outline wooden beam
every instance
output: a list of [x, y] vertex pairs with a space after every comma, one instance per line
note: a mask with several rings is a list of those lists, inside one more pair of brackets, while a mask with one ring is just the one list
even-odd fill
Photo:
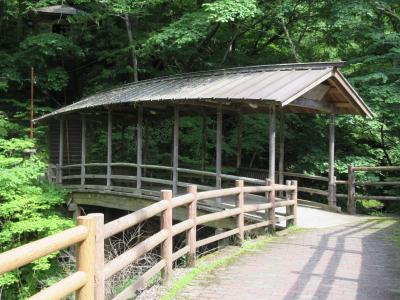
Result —
[[269, 180], [270, 178], [272, 184], [275, 184], [275, 163], [276, 155], [275, 150], [276, 130], [276, 111], [275, 106], [271, 106], [270, 115], [269, 136]]
[[179, 161], [179, 107], [177, 104], [174, 108], [174, 119], [173, 124], [174, 122], [173, 133], [173, 168], [172, 166], [173, 174], [173, 180], [172, 178], [173, 184], [173, 195], [176, 195], [178, 191], [177, 185], [178, 179], [178, 172], [177, 172]]
[[112, 113], [111, 109], [108, 110], [107, 125], [107, 187], [110, 187], [111, 185], [111, 178], [112, 172], [111, 168], [112, 158]]
[[335, 162], [335, 114], [331, 113], [329, 119], [329, 165], [328, 176], [329, 180], [328, 193], [328, 204], [331, 206], [336, 206], [336, 180], [334, 172]]
[[283, 109], [281, 109], [280, 112], [280, 123], [279, 150], [279, 168], [278, 166], [279, 172], [279, 184], [284, 184], [284, 153], [285, 133], [285, 113]]
[[85, 185], [85, 181], [86, 167], [85, 168], [86, 160], [86, 117], [85, 115], [81, 115], [81, 122], [82, 120], [81, 129], [81, 185]]
[[222, 109], [221, 105], [219, 105], [217, 111], [217, 122], [216, 143], [216, 189], [220, 189], [222, 185], [221, 177], [222, 159]]
[[64, 146], [64, 120], [62, 117], [59, 122], [59, 158], [57, 174], [57, 181], [60, 185], [62, 182], [62, 168], [63, 164]]
[[142, 166], [142, 149], [143, 143], [142, 145], [143, 127], [143, 106], [139, 106], [138, 109], [137, 130], [137, 178], [137, 182], [136, 180], [137, 186], [135, 187], [139, 190], [141, 189], [141, 185], [142, 169], [141, 164]]
[[328, 102], [313, 99], [309, 99], [301, 97], [288, 104], [291, 106], [294, 106], [298, 107], [311, 109], [320, 111], [328, 113], [332, 113], [334, 110], [334, 105]]

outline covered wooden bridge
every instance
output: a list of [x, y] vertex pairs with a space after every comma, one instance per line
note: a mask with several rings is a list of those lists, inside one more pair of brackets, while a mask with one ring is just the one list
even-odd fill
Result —
[[[335, 134], [335, 115], [349, 114], [373, 117], [371, 111], [338, 69], [343, 62], [331, 63], [307, 63], [254, 66], [184, 74], [141, 81], [93, 95], [41, 117], [36, 121], [47, 121], [49, 125], [50, 162], [49, 178], [73, 190], [73, 200], [76, 205], [92, 205], [134, 211], [147, 205], [159, 197], [160, 190], [171, 187], [174, 195], [181, 194], [183, 188], [197, 183], [199, 190], [209, 190], [232, 186], [234, 181], [240, 179], [250, 185], [284, 184], [286, 176], [296, 176], [284, 171], [285, 113], [325, 114], [329, 120], [329, 152], [327, 158], [329, 163], [328, 190], [320, 195], [326, 196], [328, 205], [336, 210], [336, 180], [334, 172]], [[237, 167], [240, 167], [242, 115], [265, 112], [269, 117], [269, 129], [259, 133], [269, 140], [269, 165], [267, 174], [268, 180], [247, 174], [222, 174], [222, 144], [224, 115], [236, 115], [238, 119]], [[183, 168], [179, 161], [179, 115], [198, 115], [202, 113], [216, 115], [215, 172], [198, 169]], [[144, 126], [147, 119], [157, 118], [158, 122], [172, 121], [173, 139], [171, 148], [171, 165], [151, 165], [144, 162], [146, 154]], [[124, 144], [132, 143], [134, 149], [115, 159], [113, 151], [113, 137], [116, 133], [114, 124], [123, 120], [130, 124], [132, 131]], [[203, 209], [210, 210], [231, 204], [229, 199], [218, 199]], [[94, 142], [104, 146], [102, 157], [91, 162], [93, 150]], [[276, 169], [276, 117], [279, 113], [279, 161]], [[299, 186], [299, 192], [319, 193], [311, 188]], [[104, 130], [104, 138], [93, 134], [93, 130]], [[258, 201], [257, 196], [247, 196], [253, 201]]]

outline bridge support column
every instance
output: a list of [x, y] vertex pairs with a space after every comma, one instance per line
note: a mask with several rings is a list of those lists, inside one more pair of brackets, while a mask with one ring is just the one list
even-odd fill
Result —
[[328, 202], [329, 206], [334, 207], [336, 207], [336, 178], [334, 173], [335, 161], [335, 114], [331, 113], [329, 119], [329, 166], [328, 175], [329, 179], [328, 194]]
[[279, 164], [278, 168], [279, 176], [278, 181], [279, 179], [279, 184], [284, 184], [284, 154], [285, 134], [285, 113], [283, 109], [281, 109], [280, 112], [280, 126], [279, 131], [280, 129], [279, 136]]
[[173, 141], [173, 191], [173, 195], [176, 195], [178, 191], [178, 173], [177, 168], [178, 170], [179, 156], [179, 108], [176, 104], [174, 107], [174, 114]]
[[238, 126], [237, 131], [238, 129], [237, 136], [237, 159], [236, 166], [239, 173], [239, 170], [241, 166], [242, 146], [243, 130], [243, 114], [240, 110], [238, 116]]
[[136, 183], [136, 187], [138, 191], [141, 189], [141, 185], [142, 169], [141, 167], [142, 163], [142, 145], [143, 125], [143, 106], [139, 106], [138, 108], [137, 125], [137, 134], [136, 139], [137, 137], [137, 166]]
[[[273, 186], [275, 185], [275, 167], [276, 153], [275, 149], [276, 131], [276, 109], [274, 105], [271, 106], [270, 115], [269, 138], [269, 177], [267, 181], [266, 179], [266, 184]], [[272, 208], [268, 210], [268, 218], [271, 223], [270, 227], [273, 232], [275, 229], [275, 210], [273, 206]], [[275, 189], [269, 192], [268, 198], [268, 202], [274, 205], [275, 201]]]
[[[222, 183], [221, 177], [222, 159], [222, 117], [223, 119], [222, 112], [222, 104], [218, 105], [217, 116], [217, 122], [216, 143], [216, 187], [217, 189], [221, 189]], [[217, 202], [219, 204], [221, 203], [221, 199], [219, 198], [218, 197]]]

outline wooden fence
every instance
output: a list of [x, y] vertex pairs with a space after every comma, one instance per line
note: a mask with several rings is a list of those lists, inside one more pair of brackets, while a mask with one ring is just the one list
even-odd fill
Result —
[[[173, 262], [187, 254], [188, 266], [194, 266], [196, 258], [196, 249], [225, 238], [235, 236], [238, 244], [243, 243], [245, 231], [268, 227], [275, 229], [276, 218], [286, 221], [286, 225], [296, 224], [297, 214], [297, 181], [287, 181], [285, 185], [275, 185], [267, 181], [264, 186], [244, 186], [244, 180], [237, 180], [233, 188], [199, 192], [196, 185], [187, 186], [187, 193], [173, 198], [171, 190], [162, 190], [160, 194], [160, 200], [154, 204], [105, 224], [103, 214], [91, 214], [78, 218], [78, 226], [73, 228], [0, 254], [0, 274], [13, 270], [51, 253], [78, 243], [77, 258], [77, 271], [66, 278], [35, 295], [31, 299], [60, 299], [75, 291], [78, 299], [104, 299], [104, 285], [106, 280], [156, 247], [161, 244], [161, 260], [154, 265], [137, 280], [117, 295], [114, 299], [126, 299], [132, 297], [138, 289], [145, 287], [150, 278], [161, 272], [163, 282], [168, 282], [172, 275]], [[162, 218], [160, 231], [108, 262], [104, 264], [104, 240], [158, 215]], [[196, 235], [197, 226], [230, 217], [236, 218], [236, 228], [199, 240]], [[232, 208], [199, 216], [197, 214], [197, 202], [204, 200], [229, 196], [236, 196], [236, 205]], [[173, 209], [180, 206], [187, 206], [187, 219], [173, 225]], [[265, 210], [264, 218], [261, 222], [245, 224], [245, 214]], [[245, 204], [245, 196], [249, 193], [260, 193], [264, 195], [265, 202], [256, 204]], [[186, 243], [184, 247], [174, 252], [173, 236], [186, 232]], [[286, 215], [277, 217], [275, 213], [276, 207], [286, 207]], [[286, 197], [278, 202], [275, 196], [276, 192], [284, 192]]]
[[376, 166], [372, 167], [360, 166], [357, 167], [353, 166], [348, 166], [348, 178], [347, 182], [348, 186], [347, 205], [349, 213], [354, 214], [356, 211], [356, 201], [363, 199], [371, 199], [385, 201], [400, 201], [400, 196], [376, 195], [361, 195], [356, 193], [356, 187], [363, 187], [372, 186], [381, 187], [400, 186], [400, 181], [357, 181], [356, 172], [387, 172], [400, 171], [400, 166]]

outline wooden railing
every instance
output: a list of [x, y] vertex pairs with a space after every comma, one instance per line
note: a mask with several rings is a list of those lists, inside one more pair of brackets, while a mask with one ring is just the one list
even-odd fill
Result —
[[[274, 229], [278, 217], [280, 221], [286, 221], [286, 226], [296, 224], [297, 214], [297, 181], [287, 181], [285, 185], [275, 185], [267, 181], [265, 186], [244, 186], [244, 180], [237, 180], [233, 188], [199, 192], [196, 185], [187, 186], [187, 193], [173, 198], [171, 190], [161, 190], [159, 201], [149, 206], [110, 222], [104, 225], [103, 214], [90, 214], [85, 217], [78, 217], [78, 226], [57, 234], [9, 251], [0, 255], [0, 274], [20, 267], [48, 254], [74, 244], [78, 242], [77, 263], [77, 271], [63, 280], [37, 294], [33, 299], [60, 299], [77, 290], [77, 299], [104, 299], [104, 286], [106, 280], [156, 247], [161, 244], [161, 260], [154, 265], [137, 280], [117, 295], [114, 299], [127, 299], [133, 296], [139, 288], [145, 287], [150, 278], [161, 271], [163, 282], [167, 282], [171, 279], [173, 262], [187, 254], [188, 267], [195, 265], [197, 248], [234, 235], [239, 245], [244, 241], [246, 231], [267, 227]], [[161, 217], [161, 227], [158, 232], [112, 260], [104, 264], [104, 240], [158, 215]], [[213, 221], [236, 217], [236, 228], [202, 239], [197, 238], [197, 226]], [[197, 216], [197, 203], [204, 200], [235, 195], [236, 199], [235, 207], [203, 215]], [[187, 219], [173, 225], [173, 209], [181, 206], [187, 206]], [[261, 222], [245, 224], [245, 214], [265, 209], [264, 218]], [[260, 193], [264, 195], [265, 202], [256, 204], [245, 204], [245, 197], [246, 193]], [[186, 232], [186, 243], [184, 247], [174, 252], [173, 236]], [[274, 209], [278, 207], [286, 207], [286, 212], [284, 216], [277, 216]], [[285, 200], [280, 200], [275, 197], [276, 192], [285, 192]]]
[[348, 166], [348, 194], [347, 196], [348, 200], [347, 205], [349, 213], [354, 214], [356, 211], [356, 201], [363, 199], [370, 199], [386, 201], [400, 201], [400, 196], [376, 195], [360, 195], [356, 193], [356, 187], [365, 187], [370, 186], [381, 187], [400, 186], [400, 181], [357, 181], [356, 172], [387, 172], [400, 171], [400, 166], [376, 166], [372, 167], [360, 166]]
[[61, 299], [76, 291], [76, 295], [78, 299], [93, 299], [92, 295], [94, 289], [95, 267], [95, 262], [94, 251], [96, 242], [97, 226], [102, 226], [97, 221], [104, 217], [100, 214], [93, 214], [91, 215], [78, 217], [77, 226], [59, 233], [30, 243], [0, 254], [0, 274], [11, 271], [60, 250], [71, 246], [77, 244], [77, 262], [76, 271], [67, 277], [55, 284], [43, 290], [30, 298], [35, 300], [50, 299]]

